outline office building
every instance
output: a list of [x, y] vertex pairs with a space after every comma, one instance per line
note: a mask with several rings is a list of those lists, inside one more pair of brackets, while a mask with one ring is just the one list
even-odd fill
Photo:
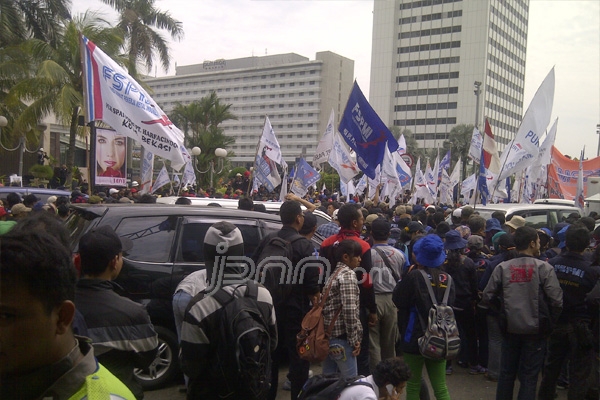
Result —
[[514, 136], [523, 116], [523, 106], [527, 41], [529, 0], [376, 0], [374, 4], [370, 93], [370, 103], [387, 125], [410, 130], [421, 147], [432, 148], [441, 147], [451, 129], [458, 124], [477, 124], [482, 131], [485, 117], [490, 123], [501, 151]]
[[354, 80], [354, 61], [330, 52], [317, 52], [315, 61], [293, 53], [225, 60], [206, 61], [201, 64], [177, 67], [175, 76], [145, 79], [153, 91], [153, 98], [168, 115], [178, 103], [186, 105], [215, 91], [223, 104], [232, 104], [230, 110], [239, 119], [226, 121], [221, 125], [225, 134], [236, 138], [235, 144], [227, 149], [236, 153], [231, 162], [237, 166], [252, 167], [256, 151], [256, 147], [264, 126], [265, 115], [268, 116], [280, 144], [284, 158], [289, 163], [303, 154], [310, 162], [325, 128], [333, 108], [338, 125]]

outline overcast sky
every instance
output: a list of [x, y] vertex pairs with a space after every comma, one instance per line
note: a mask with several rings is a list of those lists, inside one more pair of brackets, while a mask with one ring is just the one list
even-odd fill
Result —
[[[316, 52], [328, 50], [354, 60], [356, 79], [368, 99], [371, 50], [373, 0], [156, 0], [156, 6], [163, 11], [169, 11], [174, 18], [182, 22], [185, 36], [181, 42], [171, 42], [173, 64], [167, 73], [158, 69], [157, 76], [173, 75], [175, 62], [180, 65], [201, 63], [206, 60], [228, 59], [269, 54], [296, 53], [314, 60]], [[524, 112], [535, 92], [551, 68], [556, 67], [556, 86], [552, 121], [559, 117], [556, 147], [563, 153], [578, 156], [582, 147], [586, 145], [586, 156], [596, 156], [599, 137], [596, 133], [596, 125], [600, 123], [600, 0], [530, 0]], [[89, 10], [100, 10], [109, 21], [116, 21], [115, 14], [99, 0], [73, 0], [73, 14]]]

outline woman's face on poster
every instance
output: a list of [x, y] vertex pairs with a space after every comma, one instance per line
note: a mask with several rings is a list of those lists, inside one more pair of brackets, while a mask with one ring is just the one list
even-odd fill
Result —
[[126, 154], [126, 138], [123, 136], [113, 132], [102, 131], [97, 134], [97, 142], [96, 146], [97, 162], [99, 167], [103, 172], [110, 168], [111, 169], [117, 171], [123, 166]]

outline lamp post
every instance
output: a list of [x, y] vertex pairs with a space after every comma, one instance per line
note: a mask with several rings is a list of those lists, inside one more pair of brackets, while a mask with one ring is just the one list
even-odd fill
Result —
[[215, 164], [213, 159], [209, 163], [209, 167], [206, 171], [202, 171], [198, 169], [197, 164], [196, 157], [201, 154], [201, 149], [198, 147], [193, 147], [191, 150], [192, 155], [194, 156], [193, 160], [194, 168], [198, 173], [203, 174], [210, 172], [210, 187], [213, 188], [213, 177], [215, 173], [218, 174], [222, 172], [223, 168], [223, 160], [227, 155], [227, 151], [222, 148], [217, 148], [214, 153], [217, 158], [218, 170], [219, 171], [215, 170]]
[[599, 137], [598, 142], [597, 157], [600, 156], [600, 124], [597, 124], [596, 129], [596, 133], [598, 136]]
[[475, 127], [478, 128], [479, 118], [479, 96], [481, 92], [480, 88], [482, 83], [478, 81], [475, 81], [474, 84], [475, 89], [474, 92], [476, 99]]

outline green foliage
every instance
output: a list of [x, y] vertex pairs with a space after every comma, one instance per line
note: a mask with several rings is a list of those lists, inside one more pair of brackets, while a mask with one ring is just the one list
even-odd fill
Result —
[[34, 177], [35, 178], [48, 180], [52, 178], [54, 174], [52, 166], [48, 165], [41, 165], [37, 164], [32, 166], [29, 170], [29, 171]]
[[324, 184], [331, 193], [340, 187], [340, 178], [337, 172], [334, 169], [332, 173], [327, 173], [322, 171], [320, 172], [321, 178], [317, 184], [317, 190], [320, 191]]
[[462, 157], [463, 167], [462, 174], [463, 180], [466, 176], [468, 156], [474, 125], [470, 124], [460, 124], [453, 127], [449, 135], [449, 139], [444, 142], [444, 151], [451, 150], [452, 162], [452, 167], [457, 162], [459, 157]]

